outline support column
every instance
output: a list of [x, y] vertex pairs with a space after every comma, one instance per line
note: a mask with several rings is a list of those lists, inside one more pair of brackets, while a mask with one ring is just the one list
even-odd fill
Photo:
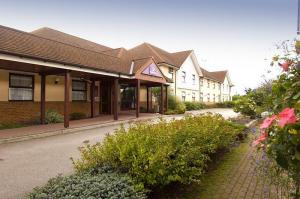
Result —
[[166, 86], [165, 89], [166, 93], [165, 91], [166, 98], [165, 96], [166, 102], [166, 106], [165, 104], [166, 110], [167, 112], [168, 110], [168, 86]]
[[162, 83], [160, 87], [161, 87], [161, 102], [160, 106], [161, 104], [160, 109], [160, 113], [163, 114], [164, 114], [164, 93], [163, 89], [164, 85]]
[[147, 104], [147, 113], [149, 113], [149, 88], [147, 85], [147, 91], [146, 89], [147, 97], [147, 102], [146, 100]]
[[67, 128], [69, 127], [69, 120], [70, 104], [70, 88], [71, 80], [71, 76], [69, 71], [68, 70], [65, 74], [65, 82], [64, 99], [64, 127]]
[[136, 81], [136, 115], [137, 119], [139, 117], [140, 109], [140, 81], [138, 78]]
[[46, 88], [45, 90], [46, 84], [46, 76], [45, 74], [41, 74], [41, 95], [40, 106], [41, 116], [40, 121], [41, 119], [41, 124], [45, 124], [45, 110], [46, 112], [45, 107], [45, 96]]
[[114, 120], [118, 120], [118, 102], [119, 96], [118, 98], [119, 94], [119, 81], [120, 80], [116, 79], [114, 81], [114, 90], [113, 103], [114, 119]]
[[91, 118], [94, 118], [95, 116], [95, 80], [92, 80], [91, 87], [91, 91], [90, 89], [91, 95]]

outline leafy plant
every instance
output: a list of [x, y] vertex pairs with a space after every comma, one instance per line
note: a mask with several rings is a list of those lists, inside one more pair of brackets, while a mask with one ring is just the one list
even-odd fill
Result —
[[109, 165], [113, 168], [126, 172], [133, 178], [136, 183], [145, 185], [147, 187], [163, 186], [175, 182], [185, 183], [198, 182], [205, 171], [206, 166], [211, 154], [222, 148], [227, 147], [234, 141], [239, 133], [243, 130], [243, 126], [239, 126], [225, 120], [219, 115], [213, 115], [210, 114], [201, 116], [187, 117], [181, 120], [176, 120], [169, 122], [162, 120], [157, 124], [141, 123], [133, 125], [127, 129], [123, 127], [114, 134], [109, 136], [101, 143], [93, 145], [88, 145], [81, 149], [81, 158], [73, 163], [77, 171], [83, 171], [100, 167], [104, 165]]
[[199, 110], [205, 108], [205, 104], [204, 104], [200, 102], [184, 102], [185, 105], [187, 110], [189, 111], [192, 110]]
[[45, 119], [46, 124], [56, 123], [60, 123], [63, 122], [63, 116], [56, 111], [54, 110], [49, 110], [46, 112]]
[[89, 171], [86, 171], [81, 173], [77, 173], [67, 177], [59, 176], [55, 178], [50, 179], [46, 185], [42, 187], [38, 187], [33, 190], [27, 197], [29, 199], [42, 199], [71, 198], [86, 199], [109, 198], [116, 199], [121, 198], [144, 199], [146, 198], [146, 192], [142, 189], [137, 189], [131, 179], [127, 175], [114, 172], [98, 173], [93, 172]]

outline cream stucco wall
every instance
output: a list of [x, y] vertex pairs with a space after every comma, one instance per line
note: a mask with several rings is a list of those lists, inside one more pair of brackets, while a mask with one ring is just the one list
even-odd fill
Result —
[[[203, 78], [203, 84], [200, 88], [200, 91], [203, 95], [203, 102], [219, 102], [219, 99], [221, 95], [220, 84], [219, 82], [215, 81], [205, 78]], [[214, 97], [215, 95], [215, 99], [214, 101]], [[209, 97], [209, 101], [208, 99]]]

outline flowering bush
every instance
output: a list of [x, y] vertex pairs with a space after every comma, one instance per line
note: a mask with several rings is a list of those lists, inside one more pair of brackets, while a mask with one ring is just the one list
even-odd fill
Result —
[[299, 56], [295, 50], [291, 50], [290, 45], [283, 43], [283, 56], [278, 55], [273, 57], [272, 66], [276, 63], [282, 68], [282, 73], [276, 81], [274, 81], [272, 88], [272, 95], [273, 111], [277, 114], [267, 118], [264, 120], [260, 127], [262, 132], [258, 139], [253, 142], [253, 146], [258, 146], [265, 151], [269, 158], [275, 161], [278, 165], [284, 171], [286, 176], [290, 177], [294, 183], [295, 192], [293, 194], [295, 198], [300, 198], [300, 123], [299, 119], [300, 113], [300, 71]]

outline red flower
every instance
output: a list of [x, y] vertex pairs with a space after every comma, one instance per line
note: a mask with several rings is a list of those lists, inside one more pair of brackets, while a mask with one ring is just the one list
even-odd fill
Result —
[[290, 66], [290, 63], [289, 62], [285, 62], [281, 64], [279, 64], [283, 69], [284, 71], [288, 71]]
[[295, 112], [293, 108], [292, 109], [290, 108], [285, 108], [281, 113], [280, 112], [278, 116], [279, 120], [279, 125], [280, 127], [284, 127], [287, 124], [295, 124], [297, 122], [297, 118], [295, 114]]
[[263, 122], [260, 127], [261, 129], [265, 129], [268, 128], [277, 117], [278, 116], [274, 115], [273, 116], [266, 118]]
[[255, 139], [255, 141], [252, 143], [252, 146], [256, 146], [267, 139], [268, 138], [268, 134], [265, 130], [256, 141]]

